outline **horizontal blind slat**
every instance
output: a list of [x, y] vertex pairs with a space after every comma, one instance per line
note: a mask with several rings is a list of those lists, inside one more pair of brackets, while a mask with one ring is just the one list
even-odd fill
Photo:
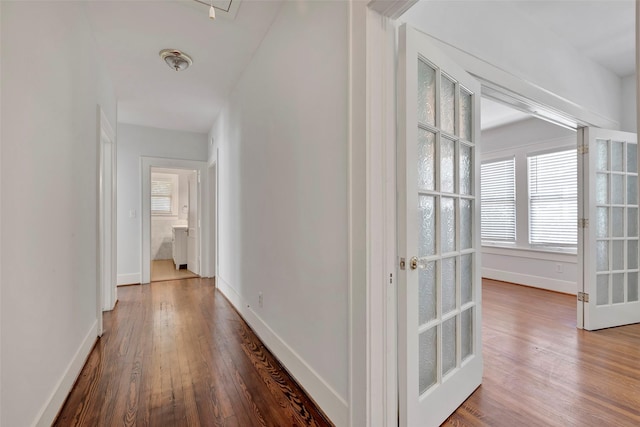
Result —
[[577, 158], [576, 149], [530, 156], [526, 159], [528, 163], [529, 209], [529, 243], [535, 245], [546, 245], [577, 246]]
[[481, 165], [481, 237], [483, 241], [515, 242], [516, 219], [515, 214], [516, 210], [515, 185], [515, 158], [492, 162], [486, 162]]

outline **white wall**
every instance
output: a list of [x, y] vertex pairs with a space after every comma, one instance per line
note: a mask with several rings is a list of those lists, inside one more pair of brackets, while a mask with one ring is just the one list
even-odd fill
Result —
[[[266, 344], [337, 425], [346, 425], [348, 385], [348, 218], [347, 214], [348, 114], [348, 4], [344, 2], [285, 2], [256, 54], [231, 94], [229, 105], [220, 115], [211, 132], [215, 142], [210, 153], [212, 162], [219, 148], [219, 261], [218, 284]], [[264, 306], [258, 306], [258, 292], [263, 294]]]
[[576, 132], [533, 118], [488, 130], [482, 132], [481, 141], [482, 148], [481, 161], [502, 159], [515, 156], [516, 166], [516, 244], [510, 248], [482, 246], [482, 273], [483, 277], [563, 292], [575, 294], [577, 290], [577, 254], [545, 252], [530, 247], [528, 241], [527, 154], [558, 148], [574, 148], [578, 145]]
[[207, 161], [207, 135], [204, 134], [145, 127], [121, 123], [118, 127], [118, 175], [117, 179], [118, 189], [117, 207], [118, 215], [117, 219], [118, 223], [118, 284], [140, 283], [142, 234], [141, 225], [141, 167], [140, 156]]
[[584, 57], [576, 50], [550, 31], [540, 31], [537, 23], [505, 1], [422, 1], [413, 6], [401, 19], [426, 33], [494, 65], [520, 80], [532, 83], [567, 100], [583, 108], [614, 122], [611, 127], [619, 128], [621, 120], [621, 86], [619, 77], [598, 64]]
[[97, 178], [98, 144], [97, 103], [102, 106], [112, 125], [116, 125], [116, 102], [113, 88], [103, 72], [82, 2], [2, 2], [2, 57], [1, 103], [2, 107], [2, 164], [1, 168], [2, 196], [1, 228], [2, 290], [1, 322], [2, 328], [2, 410], [0, 425], [7, 426], [50, 425], [73, 383], [96, 337], [97, 301]]
[[622, 79], [622, 123], [621, 130], [628, 132], [636, 133], [638, 132], [636, 123], [637, 119], [636, 110], [637, 112], [636, 95], [636, 76], [635, 75], [628, 76]]

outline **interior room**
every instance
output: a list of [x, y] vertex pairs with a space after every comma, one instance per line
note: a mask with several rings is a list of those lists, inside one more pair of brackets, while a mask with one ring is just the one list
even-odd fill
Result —
[[188, 269], [188, 262], [189, 198], [189, 180], [196, 180], [196, 171], [190, 171], [174, 169], [151, 168], [151, 254], [152, 258], [151, 273], [151, 282], [158, 281], [198, 277], [196, 273]]
[[[637, 132], [636, 1], [466, 0], [317, 1], [297, 0], [1, 1], [0, 13], [0, 426], [184, 425], [406, 427], [453, 425], [508, 427], [523, 425], [640, 425], [640, 314]], [[577, 180], [562, 183], [563, 190], [577, 187], [577, 213], [542, 196], [550, 171], [572, 175], [568, 158], [546, 157], [575, 149], [589, 168], [576, 161]], [[194, 277], [158, 281], [153, 263], [160, 260], [170, 272]], [[504, 190], [513, 176], [513, 189], [482, 198], [482, 180]], [[551, 216], [558, 227], [550, 232], [535, 221]], [[503, 110], [506, 104], [529, 116]], [[565, 127], [550, 125], [553, 116]]]

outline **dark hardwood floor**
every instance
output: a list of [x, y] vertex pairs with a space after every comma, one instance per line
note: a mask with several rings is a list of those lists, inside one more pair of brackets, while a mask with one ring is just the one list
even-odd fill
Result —
[[[105, 315], [106, 333], [98, 342], [61, 412], [55, 426], [324, 426], [330, 424], [263, 346], [222, 295], [216, 292], [212, 280], [189, 279], [120, 288], [118, 309]], [[640, 324], [593, 332], [576, 330], [575, 297], [485, 279], [483, 285], [483, 349], [485, 366], [483, 384], [444, 424], [448, 426], [534, 427], [539, 426], [640, 426]]]
[[490, 426], [494, 427], [535, 426], [640, 426], [640, 324], [591, 332], [576, 329], [576, 297], [489, 280], [483, 280], [483, 339], [484, 373], [483, 383], [444, 424], [448, 426]]
[[118, 288], [119, 301], [116, 310], [105, 314], [104, 321], [106, 333], [98, 341], [54, 425], [61, 426], [289, 426], [327, 426], [331, 425], [261, 343], [222, 295], [216, 291], [211, 279], [188, 279]]

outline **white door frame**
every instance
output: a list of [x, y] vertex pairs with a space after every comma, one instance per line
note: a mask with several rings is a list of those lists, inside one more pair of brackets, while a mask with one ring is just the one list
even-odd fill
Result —
[[218, 276], [218, 181], [218, 168], [217, 155], [215, 160], [211, 161], [208, 166], [209, 194], [209, 227], [209, 242], [210, 254], [209, 259], [210, 265], [209, 276], [214, 277]]
[[[396, 18], [413, 5], [415, 0], [370, 1], [364, 12], [356, 3], [351, 10], [350, 97], [350, 204], [358, 191], [366, 191], [365, 213], [367, 233], [365, 285], [359, 286], [354, 275], [354, 253], [359, 248], [350, 244], [350, 345], [350, 425], [372, 425], [397, 426], [397, 360], [396, 345], [397, 323], [395, 280], [397, 276], [396, 256], [395, 113], [396, 92], [395, 88]], [[575, 120], [577, 125], [587, 125], [609, 128], [617, 126], [612, 121], [556, 95], [528, 81], [518, 77], [450, 44], [427, 35], [434, 40], [440, 50], [453, 59], [483, 84], [483, 93], [490, 88], [505, 95], [503, 103], [517, 95], [552, 113], [562, 112], [562, 118]], [[353, 223], [355, 211], [352, 207], [350, 211], [350, 243], [357, 237], [358, 229]], [[366, 185], [362, 185], [355, 179], [362, 169], [366, 170]], [[366, 56], [365, 60], [355, 57], [359, 49], [364, 49]], [[366, 88], [363, 93], [356, 79], [366, 80]], [[366, 117], [360, 117], [361, 101], [366, 105]], [[358, 134], [358, 125], [366, 129], [366, 136]], [[358, 138], [365, 138], [366, 147], [359, 147]], [[497, 91], [495, 82], [501, 82]], [[365, 160], [359, 159], [356, 155], [362, 155]]]
[[[98, 105], [97, 110], [98, 132], [98, 196], [97, 267], [97, 297], [98, 333], [100, 337], [103, 331], [102, 312], [112, 310], [115, 306], [117, 299], [116, 279], [117, 271], [117, 158], [116, 135], [102, 108]], [[110, 239], [104, 239], [105, 227], [106, 222], [111, 224]], [[107, 149], [110, 153], [110, 165], [105, 165], [103, 154]], [[110, 180], [111, 193], [106, 194], [104, 186], [106, 178]], [[110, 254], [111, 265], [105, 265], [104, 256], [108, 251]], [[105, 211], [104, 206], [107, 197], [110, 202], [110, 209]]]
[[[207, 162], [203, 161], [184, 160], [141, 156], [140, 160], [141, 182], [141, 211], [142, 233], [141, 258], [141, 284], [150, 283], [151, 249], [151, 206], [150, 202], [151, 194], [151, 167], [174, 169], [196, 170], [201, 177], [207, 174]], [[210, 277], [209, 246], [209, 240], [201, 237], [209, 235], [209, 180], [201, 178], [198, 184], [198, 220], [200, 224], [198, 231], [198, 241], [200, 261], [200, 277]]]

